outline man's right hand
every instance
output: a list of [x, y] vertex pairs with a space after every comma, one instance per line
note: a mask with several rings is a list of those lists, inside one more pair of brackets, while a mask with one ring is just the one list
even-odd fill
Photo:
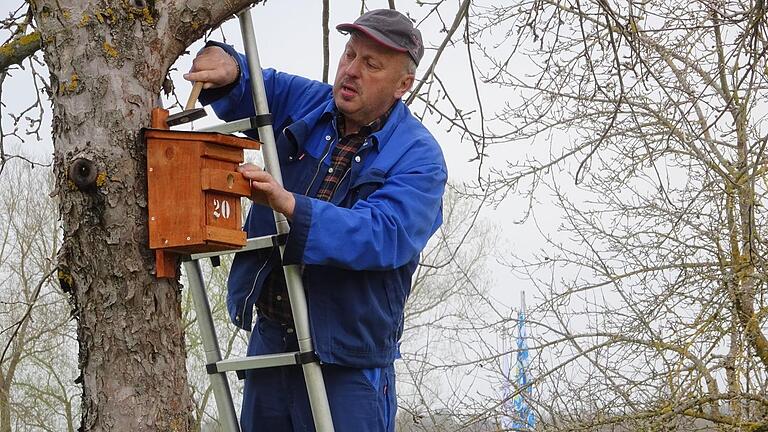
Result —
[[236, 81], [239, 77], [238, 73], [239, 69], [236, 60], [220, 47], [214, 46], [210, 46], [203, 49], [195, 58], [189, 73], [183, 75], [184, 79], [195, 82], [200, 81], [204, 82], [203, 89], [209, 89], [225, 86]]

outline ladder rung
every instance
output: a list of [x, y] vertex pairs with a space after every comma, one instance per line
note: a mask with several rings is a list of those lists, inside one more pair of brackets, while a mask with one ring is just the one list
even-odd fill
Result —
[[219, 133], [228, 134], [250, 130], [255, 129], [254, 125], [251, 118], [246, 118], [238, 120], [197, 129], [197, 131], [202, 132], [215, 132]]
[[283, 366], [298, 365], [297, 356], [298, 352], [289, 352], [287, 353], [282, 353], [243, 357], [231, 358], [216, 362], [216, 368], [218, 372], [223, 372], [265, 368]]
[[273, 235], [268, 236], [256, 237], [247, 239], [247, 243], [243, 248], [239, 249], [192, 254], [183, 258], [183, 261], [191, 261], [241, 252], [252, 250], [265, 249], [271, 247], [275, 244], [275, 239], [280, 236]]

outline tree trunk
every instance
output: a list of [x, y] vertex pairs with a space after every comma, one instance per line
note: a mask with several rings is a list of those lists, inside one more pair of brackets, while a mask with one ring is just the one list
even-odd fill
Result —
[[79, 361], [83, 386], [82, 430], [179, 431], [192, 429], [192, 405], [187, 383], [178, 280], [158, 280], [153, 276], [154, 256], [148, 248], [145, 147], [140, 139], [140, 129], [146, 126], [168, 68], [182, 51], [208, 29], [244, 6], [248, 1], [216, 1], [111, 0], [37, 0], [32, 3], [50, 73], [53, 121], [54, 159], [59, 209], [64, 229], [64, 242], [59, 253], [59, 278], [64, 289], [71, 290], [78, 325]]
[[0, 387], [0, 432], [11, 432], [10, 403], [10, 382], [6, 382], [5, 380], [2, 380], [2, 384]]

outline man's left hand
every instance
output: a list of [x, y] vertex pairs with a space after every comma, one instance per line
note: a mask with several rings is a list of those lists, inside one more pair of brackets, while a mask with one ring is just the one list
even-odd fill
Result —
[[238, 167], [238, 171], [246, 178], [250, 180], [251, 186], [251, 199], [256, 203], [268, 206], [277, 212], [281, 213], [291, 221], [295, 206], [295, 199], [292, 193], [286, 190], [268, 173], [256, 165], [250, 164], [245, 164]]

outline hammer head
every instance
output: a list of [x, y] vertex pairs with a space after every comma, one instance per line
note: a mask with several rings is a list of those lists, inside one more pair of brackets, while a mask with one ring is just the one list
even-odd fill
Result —
[[172, 127], [190, 122], [206, 116], [207, 114], [203, 108], [195, 108], [193, 109], [185, 110], [175, 114], [168, 116], [167, 120], [166, 120], [168, 127]]

